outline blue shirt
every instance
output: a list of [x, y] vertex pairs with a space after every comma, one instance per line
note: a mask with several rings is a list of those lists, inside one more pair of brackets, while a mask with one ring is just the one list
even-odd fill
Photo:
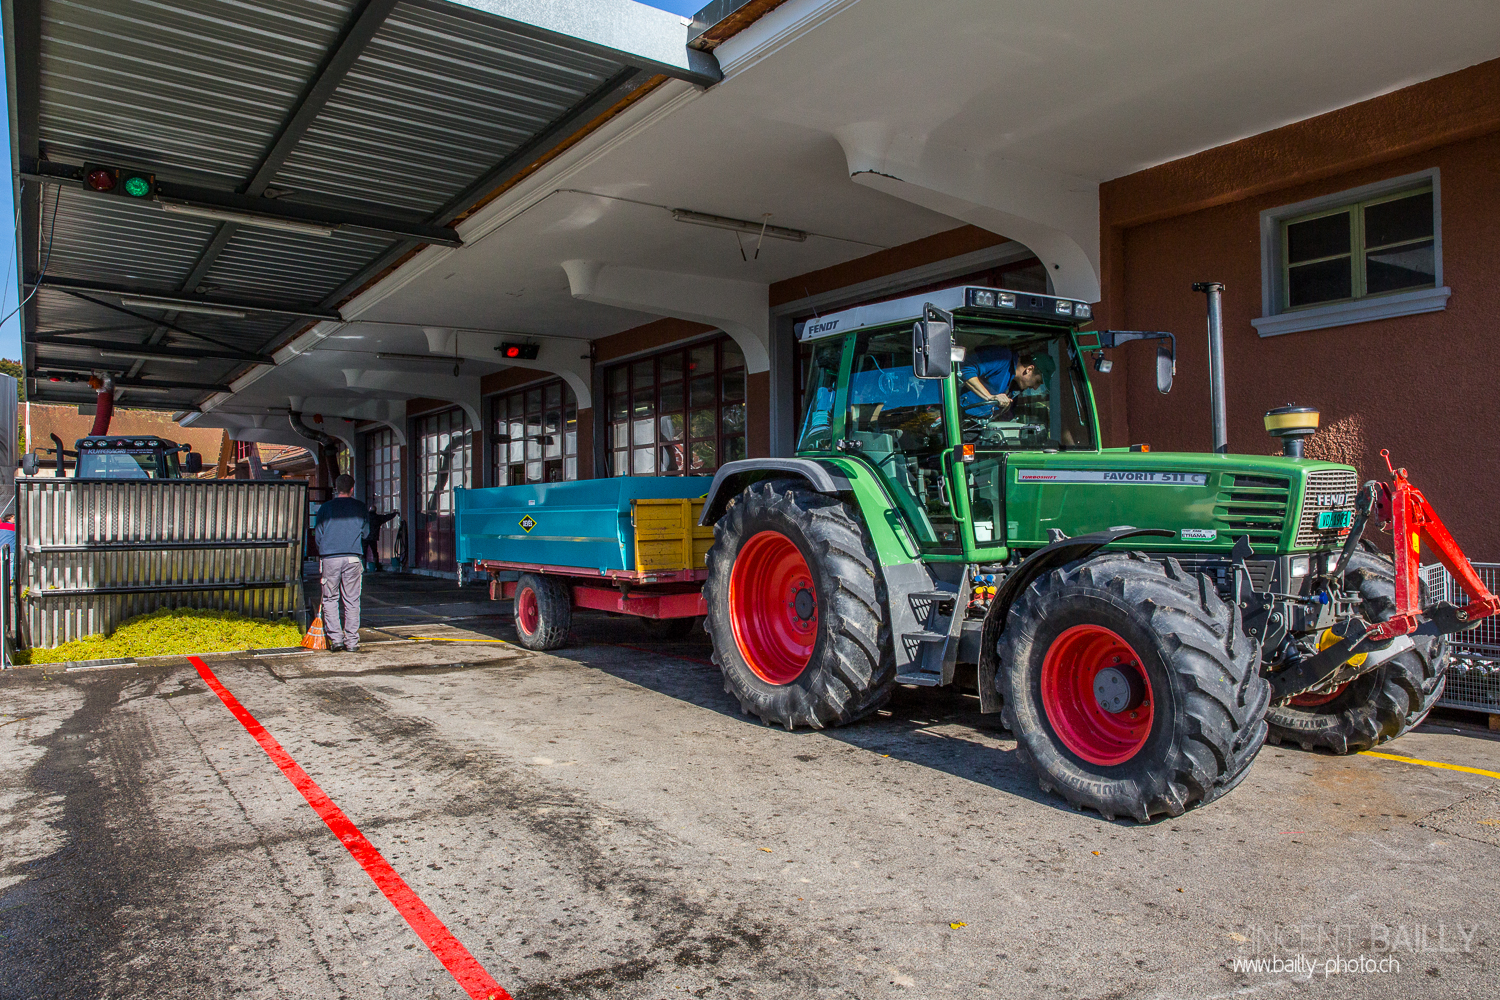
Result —
[[[977, 375], [994, 395], [1007, 394], [1014, 374], [1015, 358], [1014, 352], [1009, 348], [991, 345], [979, 348], [970, 354], [960, 368], [960, 379], [965, 382]], [[959, 407], [970, 416], [989, 416], [993, 411], [994, 405], [970, 389], [959, 396]]]

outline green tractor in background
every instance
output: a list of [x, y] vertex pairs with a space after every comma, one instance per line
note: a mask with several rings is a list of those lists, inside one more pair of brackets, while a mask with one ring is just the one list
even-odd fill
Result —
[[[702, 523], [716, 527], [704, 592], [716, 661], [745, 712], [787, 727], [841, 725], [870, 715], [898, 685], [976, 685], [983, 712], [999, 711], [1044, 788], [1109, 817], [1175, 815], [1235, 788], [1267, 738], [1345, 754], [1404, 734], [1424, 718], [1442, 692], [1446, 635], [1498, 609], [1451, 540], [1435, 548], [1476, 599], [1468, 608], [1420, 608], [1413, 534], [1448, 533], [1401, 472], [1393, 485], [1360, 482], [1351, 466], [1291, 457], [1102, 448], [1087, 367], [1108, 371], [1104, 350], [1138, 338], [1158, 341], [1158, 390], [1171, 390], [1176, 340], [1166, 333], [1080, 331], [1092, 319], [1088, 304], [1050, 296], [967, 286], [861, 307], [806, 322], [797, 334], [812, 352], [796, 457], [731, 462], [720, 469], [705, 501]], [[1359, 542], [1370, 519], [1396, 522], [1396, 561]], [[1300, 441], [1311, 411], [1291, 409], [1267, 416], [1268, 429]]]

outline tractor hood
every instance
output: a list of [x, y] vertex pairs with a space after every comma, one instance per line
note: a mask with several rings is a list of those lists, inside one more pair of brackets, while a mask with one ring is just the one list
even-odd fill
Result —
[[1049, 528], [1072, 536], [1124, 525], [1171, 530], [1172, 538], [1137, 539], [1153, 550], [1227, 553], [1239, 537], [1247, 536], [1258, 554], [1278, 554], [1332, 548], [1346, 538], [1359, 487], [1358, 472], [1350, 465], [1274, 456], [1139, 452], [1112, 448], [1098, 453], [1011, 453], [1006, 462], [1006, 535], [1012, 547], [1029, 548], [1047, 543]]

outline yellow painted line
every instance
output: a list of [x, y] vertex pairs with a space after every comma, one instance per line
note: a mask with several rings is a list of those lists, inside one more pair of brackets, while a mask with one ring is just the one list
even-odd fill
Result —
[[1500, 772], [1486, 770], [1448, 763], [1425, 760], [1372, 751], [1361, 751], [1362, 755], [1413, 764], [1486, 776], [1500, 780]]

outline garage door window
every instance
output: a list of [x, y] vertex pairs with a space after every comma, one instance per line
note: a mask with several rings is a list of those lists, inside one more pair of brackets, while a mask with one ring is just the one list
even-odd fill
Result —
[[608, 393], [608, 433], [611, 475], [712, 475], [721, 464], [746, 457], [745, 432], [746, 421], [744, 360], [739, 348], [728, 336], [617, 365], [606, 372], [605, 380]]
[[516, 485], [577, 480], [577, 405], [571, 390], [561, 379], [496, 397], [492, 405], [492, 482], [496, 485]]
[[465, 410], [456, 408], [418, 418], [416, 422], [418, 457], [415, 485], [418, 489], [416, 526], [417, 542], [416, 563], [420, 568], [451, 573], [456, 569], [453, 496], [455, 487], [472, 487], [472, 430]]
[[[400, 446], [396, 443], [394, 432], [388, 428], [365, 435], [366, 504], [374, 514], [398, 511], [400, 500]], [[382, 562], [394, 557], [396, 550], [396, 537], [398, 526], [394, 519], [383, 525], [377, 537], [376, 546]]]

